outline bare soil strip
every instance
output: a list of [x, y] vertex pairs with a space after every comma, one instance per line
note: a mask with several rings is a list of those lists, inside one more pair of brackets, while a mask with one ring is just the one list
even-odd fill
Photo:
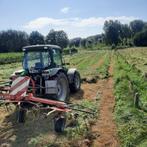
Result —
[[99, 110], [100, 110], [99, 118], [96, 124], [92, 128], [92, 132], [96, 132], [97, 136], [98, 137], [94, 140], [93, 145], [95, 147], [120, 147], [117, 135], [116, 126], [113, 117], [113, 111], [115, 104], [115, 98], [113, 94], [113, 85], [114, 87], [112, 75], [113, 73], [113, 63], [111, 62], [109, 69], [109, 73], [110, 77], [106, 80], [99, 80], [97, 84], [98, 86], [98, 90], [100, 94], [101, 99], [100, 100], [100, 106]]

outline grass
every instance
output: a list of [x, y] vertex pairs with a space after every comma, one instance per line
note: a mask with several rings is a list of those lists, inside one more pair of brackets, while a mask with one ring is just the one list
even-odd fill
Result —
[[[147, 100], [146, 102], [147, 94], [147, 89], [146, 91], [147, 86], [147, 82], [141, 75], [136, 68], [132, 68], [132, 66], [131, 65], [126, 63], [126, 62], [121, 56], [117, 57], [119, 56], [115, 57], [115, 71], [114, 75], [115, 83], [115, 92], [116, 100], [115, 113], [115, 117], [117, 124], [118, 128], [118, 132], [121, 140], [122, 146], [127, 147], [131, 147], [142, 146], [140, 147], [147, 145], [147, 124], [146, 126], [147, 120], [147, 113], [143, 110], [147, 110]], [[135, 92], [139, 93], [141, 103], [140, 105], [140, 109], [134, 107], [134, 93], [137, 93]]]
[[[104, 69], [99, 70], [101, 69], [100, 68], [104, 68], [105, 68], [105, 67], [108, 62], [107, 62], [109, 59], [108, 55], [109, 54], [105, 55], [106, 51], [82, 51], [78, 54], [76, 54], [72, 56], [66, 56], [66, 61], [70, 62], [70, 66], [68, 67], [73, 67], [77, 68], [80, 73], [83, 79], [84, 78], [90, 76], [96, 76], [94, 75], [104, 74]], [[103, 60], [101, 65], [99, 65], [100, 60]], [[104, 61], [104, 67], [103, 67], [103, 63]], [[99, 69], [99, 66], [102, 66], [100, 67]]]
[[12, 73], [17, 70], [21, 69], [22, 67], [21, 68], [22, 64], [20, 62], [18, 63], [14, 63], [8, 64], [0, 65], [0, 81], [7, 81]]
[[129, 63], [130, 64], [134, 66], [138, 69], [144, 74], [145, 73], [147, 73], [147, 47], [141, 47], [139, 48], [131, 48], [118, 51], [126, 58], [126, 59]]
[[7, 64], [16, 63], [17, 62], [21, 62], [23, 57], [23, 54], [21, 53], [0, 53], [0, 65]]

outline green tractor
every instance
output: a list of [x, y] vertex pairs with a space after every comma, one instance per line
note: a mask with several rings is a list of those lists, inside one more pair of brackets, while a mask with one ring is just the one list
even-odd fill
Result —
[[76, 92], [81, 89], [80, 88], [81, 84], [80, 75], [78, 71], [74, 68], [69, 69], [65, 67], [65, 63], [63, 63], [62, 54], [62, 50], [59, 46], [53, 45], [31, 45], [33, 46], [29, 46], [23, 47], [24, 56], [23, 63], [23, 70], [18, 71], [14, 72], [12, 76], [11, 77], [12, 79], [17, 77], [18, 76], [28, 76], [32, 78], [35, 83], [35, 95], [39, 97], [61, 101], [66, 102], [69, 100], [69, 92]]

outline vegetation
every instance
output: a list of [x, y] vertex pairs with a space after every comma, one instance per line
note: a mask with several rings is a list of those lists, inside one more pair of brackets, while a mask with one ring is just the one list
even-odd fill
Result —
[[136, 68], [138, 68], [136, 69], [140, 71], [142, 76], [146, 76], [145, 75], [147, 72], [147, 57], [146, 59], [147, 55], [147, 48], [145, 47], [141, 47], [139, 48], [131, 48], [124, 50], [119, 50], [119, 52], [131, 66]]
[[1, 31], [0, 34], [0, 50], [1, 54], [3, 52], [16, 52], [21, 51], [22, 47], [28, 45], [28, 37], [27, 33], [20, 31], [13, 30], [10, 30], [6, 31]]
[[68, 43], [68, 38], [67, 34], [63, 31], [57, 31], [51, 30], [46, 37], [45, 42], [48, 44], [59, 45], [62, 49], [67, 47]]
[[134, 36], [134, 44], [137, 46], [147, 46], [147, 28], [142, 31], [138, 33]]
[[[147, 87], [147, 83], [143, 77], [141, 77], [140, 72], [127, 63], [123, 57], [117, 54], [115, 57], [115, 67], [116, 65], [114, 77], [115, 81], [115, 93], [116, 99], [115, 116], [117, 123], [118, 128], [118, 132], [120, 136], [122, 146], [126, 147], [127, 146], [145, 146], [147, 145], [146, 138], [147, 134], [146, 129], [146, 122], [147, 112], [146, 114], [147, 108], [147, 101], [146, 103], [147, 92], [145, 87]], [[139, 100], [136, 106], [136, 94], [140, 95], [139, 96]]]
[[[147, 133], [146, 129], [147, 117], [147, 100], [146, 102], [147, 93], [146, 89], [147, 85], [146, 77], [144, 76], [147, 71], [146, 65], [147, 61], [146, 59], [147, 53], [147, 48], [133, 48], [115, 51], [113, 52], [109, 50], [96, 50], [90, 51], [89, 47], [85, 50], [86, 49], [79, 48], [78, 53], [71, 55], [66, 55], [65, 58], [66, 62], [70, 62], [69, 66], [78, 68], [82, 76], [82, 78], [89, 77], [105, 78], [109, 77], [108, 70], [110, 62], [110, 58], [115, 61], [114, 68], [114, 81], [115, 83], [114, 92], [116, 99], [116, 103], [114, 111], [115, 115], [115, 119], [117, 124], [118, 132], [121, 141], [121, 145], [125, 147], [128, 146], [138, 146], [143, 147], [147, 146]], [[16, 132], [17, 136], [16, 140], [14, 144], [16, 146], [23, 141], [25, 145], [32, 146], [49, 146], [54, 145], [59, 146], [63, 146], [66, 144], [70, 146], [72, 142], [77, 143], [82, 138], [90, 139], [89, 136], [92, 136], [90, 129], [90, 124], [91, 120], [95, 122], [95, 118], [86, 116], [82, 113], [79, 114], [86, 118], [86, 124], [82, 117], [79, 117], [79, 123], [77, 127], [67, 127], [64, 134], [58, 135], [57, 138], [53, 137], [53, 133], [48, 131], [52, 129], [52, 125], [49, 125], [50, 119], [44, 120], [38, 119], [38, 117], [32, 115], [30, 121], [28, 117], [27, 122], [24, 127], [19, 129]], [[0, 81], [8, 79], [11, 73], [16, 70], [21, 68], [21, 63], [22, 53], [10, 53], [8, 54], [0, 54]], [[82, 99], [78, 102], [85, 106], [95, 109], [99, 105], [99, 101], [92, 101]], [[24, 131], [26, 134], [26, 138], [22, 138], [21, 131]], [[137, 93], [140, 101], [136, 102], [136, 95]], [[32, 131], [34, 132], [33, 135], [30, 135]], [[51, 138], [48, 138], [50, 134]], [[13, 119], [15, 118], [13, 114]], [[34, 117], [32, 121], [32, 116]], [[40, 126], [44, 125], [44, 127]]]
[[21, 62], [23, 58], [23, 54], [21, 53], [0, 53], [0, 65], [7, 64], [16, 63], [17, 62]]
[[42, 44], [46, 43], [44, 41], [44, 36], [37, 31], [33, 31], [33, 33], [32, 31], [29, 37], [29, 44], [31, 45]]

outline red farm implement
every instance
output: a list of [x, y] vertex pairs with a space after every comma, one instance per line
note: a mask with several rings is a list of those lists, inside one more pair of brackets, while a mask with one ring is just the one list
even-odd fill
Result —
[[24, 76], [26, 77], [19, 77], [14, 80], [11, 85], [12, 86], [1, 86], [0, 89], [0, 102], [3, 104], [8, 104], [12, 103], [19, 108], [18, 118], [17, 119], [19, 123], [24, 123], [25, 119], [25, 114], [27, 110], [31, 108], [44, 109], [48, 110], [46, 114], [46, 116], [48, 116], [53, 113], [56, 112], [56, 115], [54, 119], [54, 128], [56, 132], [63, 132], [65, 127], [66, 119], [64, 114], [68, 112], [71, 113], [72, 113], [73, 110], [77, 111], [86, 112], [84, 113], [94, 114], [92, 110], [87, 108], [81, 109], [74, 108], [74, 104], [67, 104], [67, 103], [56, 100], [46, 99], [48, 98], [42, 98], [34, 96], [35, 94], [35, 83], [30, 77]]

